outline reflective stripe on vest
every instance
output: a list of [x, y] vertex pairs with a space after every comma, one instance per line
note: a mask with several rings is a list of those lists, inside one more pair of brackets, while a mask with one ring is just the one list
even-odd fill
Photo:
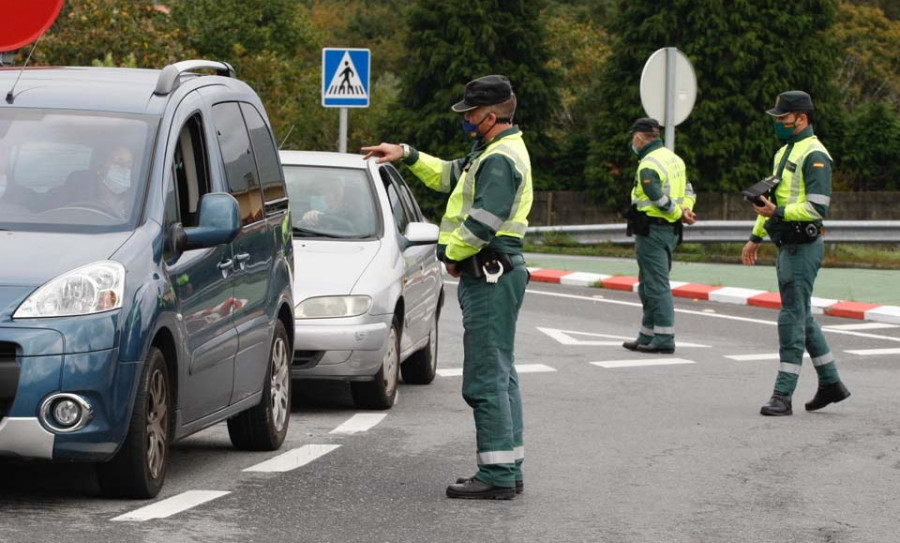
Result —
[[[493, 155], [502, 155], [509, 159], [522, 179], [515, 195], [509, 218], [504, 221], [500, 218], [484, 210], [478, 209], [473, 212], [472, 217], [495, 231], [497, 236], [503, 235], [521, 238], [525, 235], [528, 224], [527, 217], [533, 203], [532, 178], [530, 160], [521, 132], [504, 137], [489, 144], [483, 153], [473, 160], [461, 176], [448, 201], [446, 211], [441, 221], [439, 243], [448, 244], [452, 233], [463, 225], [465, 219], [469, 216], [474, 202], [476, 174], [481, 162]], [[487, 242], [476, 237], [466, 229], [459, 232], [466, 242], [476, 247], [483, 247]]]
[[[806, 188], [803, 173], [803, 165], [808, 155], [813, 152], [821, 152], [828, 156], [829, 160], [833, 160], [824, 145], [814, 135], [795, 143], [788, 158], [788, 162], [795, 166], [794, 171], [790, 171], [787, 167], [783, 170], [781, 180], [776, 189], [776, 198], [779, 206], [810, 201], [806, 194]], [[779, 150], [775, 155], [773, 174], [777, 173], [778, 166], [788, 146], [786, 145]], [[830, 202], [830, 197], [820, 196], [815, 202], [827, 206]], [[822, 198], [828, 198], [828, 202], [822, 202]]]

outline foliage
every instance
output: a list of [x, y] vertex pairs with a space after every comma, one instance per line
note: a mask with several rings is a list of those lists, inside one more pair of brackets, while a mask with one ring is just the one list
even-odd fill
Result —
[[676, 150], [688, 163], [690, 177], [698, 191], [734, 191], [762, 177], [769, 168], [777, 143], [772, 132], [771, 120], [764, 113], [779, 92], [791, 89], [804, 89], [813, 96], [818, 112], [817, 132], [828, 142], [828, 127], [835, 117], [837, 97], [830, 75], [834, 54], [827, 32], [836, 17], [836, 0], [800, 0], [788, 3], [771, 0], [668, 0], [650, 3], [623, 3], [609, 30], [614, 38], [612, 53], [595, 88], [593, 139], [586, 174], [592, 191], [610, 206], [623, 202], [630, 189], [635, 165], [627, 130], [634, 118], [645, 115], [640, 106], [639, 81], [644, 61], [658, 48], [675, 45], [691, 59], [700, 83], [697, 101], [691, 116], [677, 131]]
[[[401, 77], [399, 102], [383, 124], [383, 139], [410, 142], [425, 152], [448, 159], [463, 156], [468, 146], [460, 126], [461, 116], [450, 111], [450, 106], [462, 97], [465, 83], [476, 77], [494, 73], [506, 74], [510, 79], [518, 99], [516, 119], [524, 134], [535, 170], [535, 183], [540, 186], [545, 180], [541, 173], [549, 171], [553, 144], [548, 135], [551, 117], [559, 106], [558, 77], [548, 66], [549, 57], [545, 42], [545, 31], [540, 18], [543, 0], [457, 0], [442, 2], [416, 0], [408, 10], [405, 69]], [[421, 200], [432, 216], [442, 207], [440, 195], [425, 194]], [[418, 192], [422, 193], [418, 184], [413, 184]]]
[[844, 3], [840, 6], [838, 23], [834, 29], [834, 38], [841, 50], [845, 52], [836, 76], [840, 91], [842, 105], [851, 111], [861, 103], [884, 101], [900, 107], [900, 80], [897, 76], [900, 71], [900, 21], [887, 19], [881, 9]]
[[900, 163], [897, 159], [900, 154], [900, 114], [896, 106], [883, 102], [875, 102], [862, 105], [857, 108], [852, 117], [848, 120], [841, 147], [844, 151], [840, 165], [834, 176], [834, 188], [838, 190], [900, 190]]
[[135, 0], [123, 3], [112, 0], [72, 0], [65, 3], [59, 17], [37, 47], [32, 60], [37, 65], [63, 65], [88, 66], [96, 64], [107, 66], [134, 66], [152, 68], [160, 68], [172, 62], [189, 57], [190, 48], [183, 46], [184, 38], [180, 29], [173, 24], [168, 14], [154, 5], [150, 0]]

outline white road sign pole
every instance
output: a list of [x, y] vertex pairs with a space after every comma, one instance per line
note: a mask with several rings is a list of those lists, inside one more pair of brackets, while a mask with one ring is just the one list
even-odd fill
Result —
[[338, 111], [340, 112], [339, 131], [340, 136], [339, 139], [339, 152], [343, 153], [347, 153], [347, 143], [348, 121], [348, 109], [343, 107]]
[[665, 144], [668, 149], [674, 151], [675, 143], [675, 124], [674, 120], [675, 98], [675, 86], [677, 49], [673, 47], [666, 47], [666, 84], [665, 107]]
[[322, 106], [339, 108], [339, 150], [342, 154], [347, 152], [348, 126], [348, 107], [369, 107], [370, 71], [370, 50], [364, 49], [324, 48], [322, 58], [323, 71], [322, 96]]

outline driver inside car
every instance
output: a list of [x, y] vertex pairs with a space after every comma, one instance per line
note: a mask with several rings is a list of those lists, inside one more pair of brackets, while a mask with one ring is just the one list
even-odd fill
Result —
[[118, 145], [109, 150], [93, 170], [79, 170], [71, 173], [62, 189], [58, 190], [55, 207], [62, 208], [74, 201], [91, 201], [116, 218], [123, 219], [129, 216], [132, 203], [132, 176], [134, 161], [132, 150], [124, 146]]
[[344, 183], [341, 181], [322, 185], [322, 194], [310, 196], [310, 204], [311, 210], [306, 212], [302, 217], [302, 222], [311, 225], [317, 225], [330, 219], [335, 219], [345, 223], [349, 219], [346, 207], [347, 202], [344, 198]]

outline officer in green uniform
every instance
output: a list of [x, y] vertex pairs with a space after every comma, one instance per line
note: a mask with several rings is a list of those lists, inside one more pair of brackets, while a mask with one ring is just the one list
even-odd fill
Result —
[[508, 78], [500, 75], [490, 75], [468, 82], [463, 100], [451, 107], [454, 112], [464, 113], [463, 130], [474, 142], [471, 152], [464, 158], [447, 161], [425, 154], [405, 144], [382, 144], [361, 149], [367, 157], [376, 156], [379, 163], [402, 158], [416, 176], [429, 188], [450, 194], [440, 228], [438, 253], [450, 274], [460, 278], [458, 296], [463, 315], [464, 337], [463, 398], [473, 409], [476, 428], [478, 469], [474, 476], [461, 478], [446, 489], [450, 498], [487, 499], [510, 499], [523, 489], [522, 464], [524, 459], [522, 402], [514, 360], [514, 341], [517, 316], [523, 300], [528, 274], [522, 254], [523, 244], [533, 197], [530, 158], [520, 130], [513, 122], [517, 102]]
[[825, 147], [813, 133], [813, 104], [810, 96], [802, 91], [789, 91], [778, 95], [774, 108], [766, 112], [775, 118], [774, 126], [776, 135], [786, 143], [775, 155], [772, 172], [779, 181], [772, 190], [771, 199], [761, 196], [762, 205], [753, 205], [758, 217], [750, 239], [742, 249], [743, 264], [751, 265], [756, 262], [759, 244], [767, 234], [778, 247], [776, 267], [782, 306], [778, 320], [780, 364], [773, 395], [761, 409], [761, 414], [771, 416], [792, 415], [792, 396], [798, 381], [804, 350], [808, 351], [818, 376], [819, 386], [813, 399], [805, 404], [806, 410], [813, 411], [846, 399], [851, 394], [840, 379], [831, 350], [811, 312], [811, 298], [815, 279], [824, 255], [822, 220], [827, 216], [832, 192], [831, 175], [832, 159]]
[[687, 181], [686, 170], [683, 160], [665, 146], [660, 138], [659, 123], [653, 118], [640, 118], [632, 126], [632, 149], [639, 161], [631, 197], [632, 207], [629, 213], [629, 228], [635, 236], [635, 249], [639, 270], [638, 290], [643, 309], [641, 328], [636, 340], [622, 343], [626, 349], [647, 353], [674, 353], [674, 305], [669, 280], [673, 252], [680, 241], [681, 223], [694, 224], [696, 217], [693, 208], [696, 199], [691, 184]]

